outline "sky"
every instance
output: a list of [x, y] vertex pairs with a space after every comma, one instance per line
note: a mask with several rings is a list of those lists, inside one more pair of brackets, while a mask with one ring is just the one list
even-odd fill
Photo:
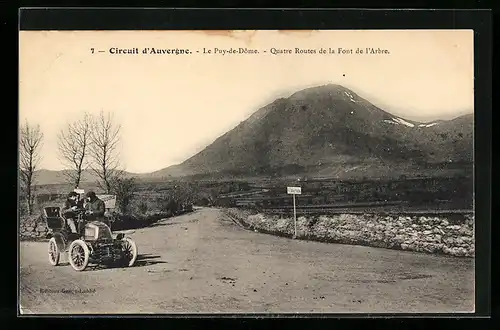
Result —
[[[261, 107], [280, 97], [286, 97], [304, 88], [331, 83], [341, 84], [385, 110], [407, 119], [426, 121], [449, 119], [473, 111], [473, 30], [378, 31], [360, 30], [356, 31], [211, 31], [20, 31], [19, 90], [19, 119], [41, 127], [44, 135], [40, 168], [59, 170], [65, 168], [57, 153], [57, 133], [69, 123], [80, 118], [84, 112], [97, 114], [101, 111], [113, 113], [115, 122], [121, 125], [121, 160], [124, 170], [137, 173], [151, 172], [182, 162], [240, 123]], [[148, 54], [110, 54], [110, 48], [137, 49], [140, 53], [145, 47], [163, 49], [192, 49], [191, 55]], [[259, 49], [260, 54], [213, 54], [214, 49], [240, 48]], [[270, 54], [271, 49], [317, 49], [316, 54]], [[356, 48], [388, 49], [389, 54], [355, 54]], [[353, 54], [319, 54], [318, 49], [339, 49], [353, 49]], [[203, 53], [204, 48], [213, 52]]]

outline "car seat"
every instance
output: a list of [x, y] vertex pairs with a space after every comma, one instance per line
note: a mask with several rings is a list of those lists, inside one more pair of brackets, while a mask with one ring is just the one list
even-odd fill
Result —
[[45, 219], [46, 224], [49, 229], [53, 231], [56, 231], [64, 229], [66, 227], [66, 223], [60, 212], [60, 207], [44, 207], [43, 210], [43, 215]]

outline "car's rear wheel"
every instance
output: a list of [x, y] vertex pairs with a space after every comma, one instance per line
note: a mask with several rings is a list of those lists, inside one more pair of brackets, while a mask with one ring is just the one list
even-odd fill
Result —
[[84, 271], [87, 266], [89, 262], [90, 251], [87, 245], [84, 241], [80, 240], [76, 240], [71, 243], [69, 250], [69, 261], [72, 267], [77, 271]]
[[48, 251], [49, 261], [51, 265], [56, 266], [59, 264], [60, 258], [60, 250], [58, 246], [54, 237], [53, 237], [49, 240], [48, 247]]
[[137, 258], [138, 252], [138, 251], [137, 247], [135, 243], [131, 238], [127, 237], [123, 239], [122, 246], [122, 251], [123, 261], [125, 265], [129, 267], [133, 266]]

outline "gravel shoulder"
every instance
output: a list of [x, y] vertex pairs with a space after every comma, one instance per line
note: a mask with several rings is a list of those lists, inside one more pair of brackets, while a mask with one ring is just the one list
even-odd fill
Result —
[[61, 266], [53, 267], [48, 262], [46, 242], [20, 242], [20, 305], [24, 314], [37, 313], [79, 314], [90, 313], [104, 314], [109, 313], [339, 313], [361, 312], [378, 313], [472, 312], [474, 308], [474, 259], [429, 255], [404, 251], [294, 240], [248, 231], [238, 226], [216, 209], [199, 209], [192, 213], [160, 221], [153, 227], [136, 230], [132, 236], [138, 245], [139, 255], [136, 265], [130, 268], [92, 268], [80, 273], [74, 271], [64, 257]]

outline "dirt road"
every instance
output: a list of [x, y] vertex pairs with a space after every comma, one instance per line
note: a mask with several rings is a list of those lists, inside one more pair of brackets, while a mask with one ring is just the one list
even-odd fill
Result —
[[474, 260], [372, 248], [292, 240], [244, 230], [228, 219], [217, 209], [201, 209], [192, 213], [159, 222], [156, 226], [137, 230], [132, 236], [140, 249], [138, 260], [135, 267], [116, 269], [88, 269], [83, 272], [75, 272], [64, 258], [62, 266], [53, 267], [48, 262], [47, 243], [22, 242], [20, 253], [20, 301], [22, 313], [210, 313], [214, 312], [233, 313], [257, 313], [310, 312], [333, 313], [366, 312], [378, 313], [405, 312], [465, 312], [474, 310]]

